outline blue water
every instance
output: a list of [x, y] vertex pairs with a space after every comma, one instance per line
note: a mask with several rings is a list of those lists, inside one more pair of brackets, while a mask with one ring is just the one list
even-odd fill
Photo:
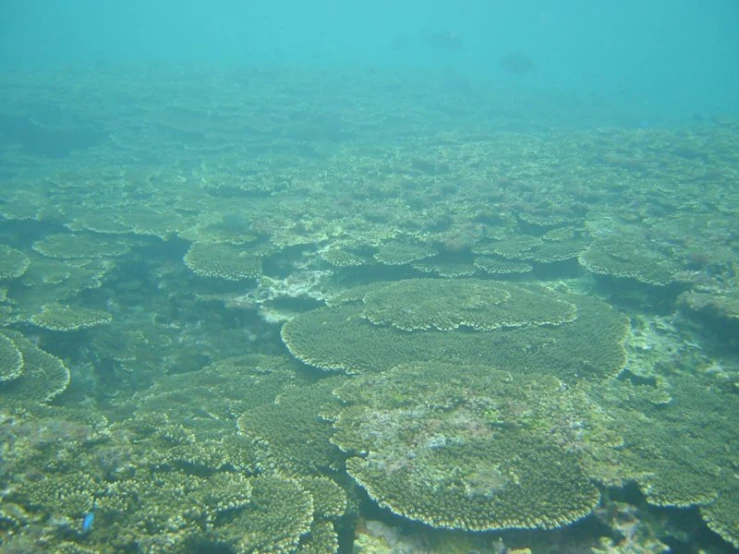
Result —
[[[692, 115], [735, 114], [739, 108], [739, 42], [736, 38], [739, 8], [732, 0], [674, 2], [669, 0], [609, 2], [605, 0], [501, 2], [474, 1], [454, 2], [437, 1], [352, 3], [333, 1], [311, 2], [254, 2], [220, 1], [210, 6], [197, 1], [61, 2], [6, 0], [0, 8], [0, 65], [4, 67], [47, 67], [108, 62], [163, 61], [256, 64], [352, 65], [403, 68], [422, 66], [439, 69], [450, 64], [469, 78], [504, 81], [512, 77], [499, 74], [495, 60], [510, 51], [522, 51], [536, 61], [539, 71], [526, 82], [534, 86], [556, 87], [623, 103], [649, 118], [684, 119]], [[465, 44], [461, 51], [447, 52], [428, 48], [423, 37], [440, 32], [455, 32]], [[400, 36], [407, 47], [394, 51], [390, 45]]]

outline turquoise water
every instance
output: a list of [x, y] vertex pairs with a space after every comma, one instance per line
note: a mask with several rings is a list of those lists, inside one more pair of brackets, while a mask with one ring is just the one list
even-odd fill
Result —
[[738, 439], [735, 422], [739, 413], [739, 141], [736, 6], [719, 1], [707, 4], [574, 2], [565, 8], [543, 1], [506, 9], [476, 2], [346, 5], [335, 3], [253, 5], [182, 3], [7, 3], [0, 13], [0, 552], [348, 553], [629, 552], [735, 552], [739, 545]]

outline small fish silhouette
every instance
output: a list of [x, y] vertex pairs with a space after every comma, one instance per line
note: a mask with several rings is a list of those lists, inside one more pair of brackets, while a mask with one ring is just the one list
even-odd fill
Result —
[[520, 52], [511, 52], [499, 58], [498, 63], [500, 68], [507, 73], [519, 75], [534, 72], [536, 72], [536, 66], [532, 59]]
[[96, 498], [93, 498], [93, 502], [90, 511], [85, 514], [83, 519], [81, 528], [83, 534], [89, 533], [92, 529], [94, 523], [95, 517]]
[[427, 37], [427, 41], [432, 47], [440, 50], [455, 51], [461, 50], [463, 46], [463, 42], [459, 36], [455, 31], [434, 33]]

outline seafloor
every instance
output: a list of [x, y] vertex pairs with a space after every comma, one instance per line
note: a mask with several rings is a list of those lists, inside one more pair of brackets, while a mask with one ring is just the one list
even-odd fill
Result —
[[706, 116], [682, 125], [642, 121], [628, 110], [571, 93], [475, 82], [451, 71], [390, 73], [357, 69], [112, 67], [101, 64], [93, 68], [2, 74], [0, 98], [0, 553], [453, 553], [730, 553], [739, 545], [739, 121]]

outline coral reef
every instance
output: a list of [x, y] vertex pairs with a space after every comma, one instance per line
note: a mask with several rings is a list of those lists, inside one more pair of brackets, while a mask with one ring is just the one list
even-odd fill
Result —
[[578, 461], [579, 426], [587, 427], [588, 405], [569, 398], [557, 379], [496, 371], [486, 366], [466, 366], [432, 363], [404, 364], [377, 375], [371, 375], [349, 381], [335, 391], [344, 406], [334, 415], [336, 432], [332, 440], [351, 456], [347, 462], [347, 471], [380, 504], [398, 514], [437, 527], [480, 531], [510, 528], [550, 528], [565, 525], [590, 514], [600, 496]]
[[51, 258], [72, 259], [89, 259], [120, 256], [128, 252], [131, 248], [130, 241], [93, 233], [75, 234], [56, 234], [47, 236], [33, 244], [33, 249], [43, 255]]
[[44, 305], [40, 313], [34, 315], [28, 320], [33, 324], [46, 329], [54, 331], [73, 331], [110, 323], [113, 317], [107, 312], [79, 306], [71, 306], [55, 303]]
[[[325, 370], [342, 370], [352, 373], [389, 369], [403, 362], [418, 361], [440, 361], [460, 363], [487, 363], [496, 368], [513, 372], [530, 372], [551, 373], [565, 380], [594, 379], [616, 374], [623, 368], [625, 357], [622, 343], [628, 327], [623, 316], [605, 304], [593, 298], [571, 294], [559, 295], [539, 286], [530, 290], [514, 288], [520, 291], [522, 316], [529, 305], [528, 325], [522, 326], [518, 320], [515, 327], [469, 332], [463, 329], [403, 331], [394, 327], [374, 324], [365, 315], [365, 304], [351, 302], [317, 309], [300, 315], [285, 324], [282, 329], [282, 338], [291, 353], [304, 362]], [[540, 325], [536, 299], [540, 299], [543, 310], [553, 310], [555, 324], [563, 315], [555, 313], [558, 309], [569, 315], [574, 304], [578, 316], [570, 322], [557, 325]], [[505, 320], [505, 311], [496, 312], [497, 305], [483, 302], [482, 306], [493, 307], [492, 315], [482, 309], [474, 315], [480, 322], [499, 314]], [[405, 312], [419, 309], [414, 302], [396, 302], [391, 308], [405, 318]], [[362, 298], [368, 297], [376, 290], [382, 292], [387, 285], [380, 285], [361, 289]], [[433, 301], [424, 304], [431, 312], [420, 316], [426, 322], [437, 310]], [[454, 290], [459, 286], [450, 281], [439, 281], [439, 286]], [[502, 326], [500, 318], [492, 327]], [[352, 299], [351, 293], [341, 297]], [[462, 308], [457, 307], [458, 313], [464, 313]]]
[[23, 252], [5, 245], [0, 244], [0, 279], [13, 279], [19, 277], [24, 274], [30, 264], [30, 260]]
[[184, 259], [186, 264], [195, 274], [206, 277], [213, 277], [233, 281], [256, 277], [261, 274], [261, 259], [243, 248], [226, 243], [192, 243]]
[[5, 405], [24, 406], [29, 404], [33, 405], [37, 402], [47, 402], [59, 395], [68, 387], [70, 380], [70, 372], [61, 359], [43, 350], [17, 332], [4, 330], [0, 332], [4, 343], [9, 346], [7, 340], [11, 342], [20, 355], [14, 357], [12, 349], [8, 349], [5, 360], [5, 378], [0, 383], [0, 397]]
[[[531, 89], [511, 104], [511, 90], [428, 71], [321, 67], [108, 65], [55, 71], [8, 70], [3, 73], [0, 214], [0, 548], [5, 553], [238, 552], [334, 553], [349, 548], [355, 515], [388, 520], [358, 526], [357, 551], [503, 552], [515, 545], [535, 551], [655, 552], [670, 547], [723, 554], [739, 547], [736, 475], [739, 372], [737, 353], [739, 124], [728, 118], [634, 129], [631, 118], [556, 91]], [[667, 532], [679, 518], [688, 518], [701, 532]], [[526, 540], [509, 542], [508, 527], [527, 527]], [[576, 542], [583, 525], [595, 534]], [[612, 489], [629, 497], [611, 503]]]
[[400, 281], [368, 293], [363, 298], [365, 318], [378, 325], [389, 325], [407, 331], [433, 329], [444, 331], [456, 329], [461, 326], [479, 330], [493, 330], [502, 328], [544, 325], [558, 325], [573, 321], [577, 315], [575, 305], [547, 295], [545, 289], [521, 288], [494, 282], [467, 279], [458, 281], [430, 279]]

